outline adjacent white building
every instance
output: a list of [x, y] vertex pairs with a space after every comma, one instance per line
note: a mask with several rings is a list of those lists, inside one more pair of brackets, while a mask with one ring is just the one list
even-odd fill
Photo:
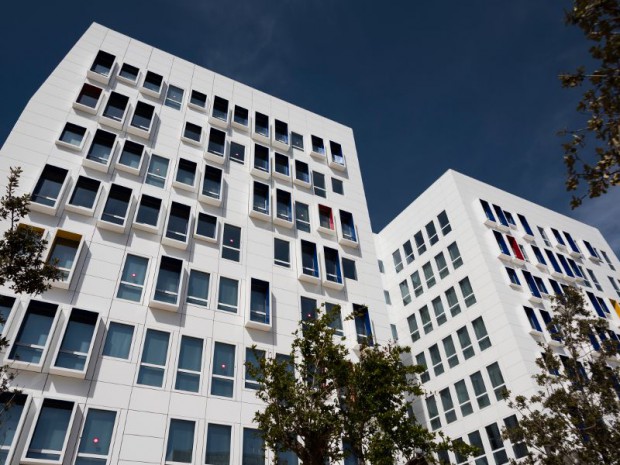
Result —
[[[517, 418], [503, 399], [502, 392], [505, 387], [514, 394], [534, 394], [536, 386], [531, 376], [538, 371], [535, 361], [540, 352], [539, 341], [549, 341], [561, 355], [563, 345], [545, 328], [552, 315], [551, 296], [562, 291], [562, 286], [577, 285], [585, 291], [591, 310], [609, 322], [609, 338], [620, 338], [620, 263], [598, 230], [456, 172], [447, 171], [375, 237], [391, 321], [400, 344], [411, 346], [413, 360], [429, 369], [422, 375], [429, 396], [414, 403], [415, 413], [433, 430], [440, 429], [450, 436], [478, 446], [485, 453], [470, 461], [476, 464], [501, 464], [524, 453], [524, 445], [501, 441], [500, 430]], [[450, 456], [454, 462], [460, 463], [460, 457]]]
[[[429, 397], [413, 405], [418, 417], [452, 436], [480, 444], [487, 454], [475, 463], [500, 463], [520, 450], [495, 436], [511, 412], [495, 394], [504, 386], [515, 392], [530, 392], [538, 339], [552, 337], [544, 330], [551, 295], [564, 284], [584, 284], [601, 316], [610, 319], [610, 334], [618, 332], [619, 262], [597, 230], [454, 172], [447, 172], [380, 233], [373, 236], [352, 130], [94, 23], [30, 100], [0, 152], [0, 178], [4, 184], [12, 165], [24, 168], [20, 189], [32, 195], [31, 213], [25, 222], [49, 241], [48, 260], [57, 259], [64, 278], [44, 295], [32, 298], [1, 289], [0, 313], [6, 321], [1, 332], [11, 342], [1, 361], [16, 369], [15, 383], [22, 389], [0, 423], [0, 464], [263, 464], [273, 453], [264, 451], [251, 419], [259, 406], [254, 394], [256, 384], [243, 369], [253, 344], [270, 356], [288, 353], [297, 323], [323, 304], [341, 305], [341, 320], [335, 323], [352, 351], [368, 340], [384, 342], [392, 338], [411, 345], [415, 360], [428, 366]], [[368, 306], [368, 312], [352, 321], [343, 319], [357, 306]]]

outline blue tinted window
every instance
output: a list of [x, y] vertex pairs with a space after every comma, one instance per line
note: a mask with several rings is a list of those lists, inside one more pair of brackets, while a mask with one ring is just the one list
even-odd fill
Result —
[[134, 327], [130, 325], [114, 322], [110, 322], [103, 351], [103, 355], [124, 359], [128, 359], [132, 341], [134, 329]]

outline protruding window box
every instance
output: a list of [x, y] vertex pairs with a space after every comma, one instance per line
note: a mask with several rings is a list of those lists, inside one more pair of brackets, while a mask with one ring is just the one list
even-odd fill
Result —
[[106, 202], [101, 217], [97, 223], [98, 227], [118, 233], [124, 234], [128, 223], [127, 219], [130, 211], [132, 198], [132, 189], [115, 184], [112, 184], [110, 188]]
[[314, 284], [320, 284], [321, 280], [320, 276], [319, 263], [316, 247], [314, 243], [302, 240], [300, 245], [301, 255], [301, 264], [302, 264], [298, 278], [299, 280]]
[[204, 154], [205, 159], [213, 161], [219, 164], [225, 164], [226, 133], [220, 130], [215, 128], [211, 128], [210, 130], [208, 143], [207, 150]]
[[151, 307], [174, 312], [178, 311], [180, 298], [180, 291], [182, 287], [183, 273], [183, 261], [181, 260], [166, 256], [162, 256], [160, 262], [156, 283], [153, 289], [149, 305]]
[[186, 122], [183, 133], [180, 139], [189, 144], [196, 146], [201, 146], [203, 142], [203, 131], [201, 126], [194, 124], [190, 122]]
[[331, 208], [323, 205], [318, 205], [319, 221], [318, 231], [323, 233], [332, 235], [336, 235], [336, 231], [333, 213]]
[[69, 289], [80, 255], [84, 243], [81, 235], [67, 231], [62, 230], [58, 230], [52, 243], [47, 259], [47, 263], [55, 263], [61, 274], [61, 279], [49, 283], [54, 287], [62, 289]]
[[552, 338], [547, 338], [546, 342], [549, 346], [556, 347], [563, 347], [563, 342]]
[[525, 260], [517, 257], [512, 257], [512, 259], [511, 259], [514, 264], [518, 266], [525, 266]]
[[51, 215], [56, 215], [58, 209], [65, 190], [67, 185], [68, 170], [51, 165], [46, 164], [31, 195], [31, 201], [29, 207], [31, 211], [36, 211]]
[[148, 96], [158, 99], [161, 97], [163, 86], [163, 77], [160, 75], [151, 71], [147, 71], [141, 89], [140, 87], [140, 92]]
[[208, 242], [217, 243], [218, 239], [218, 220], [215, 216], [207, 214], [208, 213], [199, 212], [196, 221], [194, 233], [194, 238]]
[[205, 169], [201, 191], [199, 195], [199, 200], [204, 203], [219, 207], [222, 202], [222, 170], [205, 164]]
[[225, 129], [228, 127], [229, 101], [219, 96], [215, 96], [213, 100], [211, 111], [210, 115], [208, 119], [210, 124]]
[[543, 301], [542, 297], [536, 296], [532, 294], [532, 295], [529, 296], [528, 299], [531, 303], [534, 303], [541, 304]]
[[564, 279], [568, 282], [573, 283], [577, 282], [578, 278], [574, 276], [572, 276], [564, 275]]
[[165, 233], [162, 238], [162, 244], [169, 245], [184, 250], [188, 247], [191, 218], [191, 207], [172, 201], [165, 227]]
[[142, 194], [135, 215], [132, 227], [138, 229], [155, 234], [159, 234], [161, 223], [161, 206], [162, 202], [161, 199], [144, 194]]
[[556, 277], [554, 278], [564, 279], [566, 276], [560, 272], [554, 269], [551, 269], [551, 273], [550, 271], [551, 276]]
[[290, 192], [278, 189], [276, 191], [276, 207], [274, 214], [273, 222], [278, 225], [288, 228], [293, 228], [294, 222], [292, 203], [292, 197]]
[[94, 339], [98, 331], [100, 320], [98, 313], [74, 308], [64, 328], [60, 339], [61, 341], [54, 363], [50, 368], [50, 373], [53, 374], [83, 379], [85, 378], [91, 358], [94, 345]]
[[76, 99], [73, 103], [73, 108], [79, 111], [82, 111], [91, 114], [97, 114], [102, 100], [102, 89], [96, 86], [86, 83], [82, 87]]
[[117, 76], [117, 80], [133, 86], [137, 84], [139, 78], [140, 72], [139, 68], [136, 67], [125, 62], [121, 67], [121, 68]]
[[254, 144], [253, 162], [252, 163], [251, 174], [257, 177], [264, 179], [270, 179], [271, 174], [270, 169], [269, 148], [258, 144]]
[[330, 145], [331, 157], [329, 161], [329, 166], [337, 170], [344, 171], [346, 170], [346, 164], [341, 145], [338, 143], [330, 141]]
[[299, 160], [295, 160], [295, 174], [294, 183], [300, 186], [308, 189], [312, 186], [310, 173], [308, 164]]
[[87, 154], [82, 161], [83, 166], [106, 173], [108, 172], [116, 150], [116, 135], [101, 129], [97, 129]]
[[290, 147], [290, 139], [288, 127], [287, 123], [275, 119], [274, 127], [274, 131], [273, 138], [272, 142], [273, 146], [281, 150], [288, 151]]
[[7, 361], [10, 361], [10, 368], [37, 372], [41, 372], [46, 358], [57, 322], [61, 313], [57, 304], [31, 300], [20, 322], [17, 334], [8, 351]]
[[188, 103], [188, 106], [193, 109], [201, 112], [205, 112], [207, 107], [207, 95], [201, 92], [196, 90], [192, 90], [190, 94], [190, 99]]
[[342, 245], [353, 248], [358, 248], [359, 246], [357, 228], [354, 223], [352, 214], [348, 212], [340, 210], [340, 228], [338, 232], [339, 242]]
[[115, 66], [116, 58], [115, 56], [107, 52], [100, 50], [97, 54], [90, 68], [87, 73], [87, 77], [91, 79], [102, 83], [106, 85], [108, 84], [112, 75]]
[[540, 342], [544, 342], [545, 340], [544, 333], [535, 329], [531, 329], [529, 332], [530, 335], [536, 340]]
[[251, 217], [265, 221], [271, 222], [269, 185], [255, 181], [252, 185], [251, 199], [252, 200], [249, 213]]
[[3, 434], [3, 443], [1, 449], [1, 455], [4, 463], [7, 464], [15, 463], [13, 458], [17, 457], [19, 434], [23, 429], [29, 413], [32, 397], [22, 393], [17, 393], [9, 390], [0, 396], [0, 403], [5, 406], [1, 414], [1, 421], [3, 425], [5, 424], [6, 433]]
[[233, 117], [232, 122], [233, 127], [243, 132], [247, 132], [249, 128], [249, 112], [246, 108], [235, 105], [233, 113]]
[[123, 128], [126, 113], [129, 106], [129, 97], [113, 91], [110, 96], [100, 119], [100, 123], [119, 130]]
[[259, 112], [255, 112], [254, 125], [254, 130], [252, 134], [252, 138], [259, 142], [266, 144], [270, 144], [269, 118], [268, 116], [264, 114]]
[[282, 180], [290, 182], [291, 177], [290, 174], [291, 169], [290, 166], [290, 158], [286, 155], [278, 153], [274, 153], [274, 165], [273, 176]]
[[65, 210], [92, 217], [96, 209], [99, 199], [101, 191], [101, 182], [97, 180], [83, 176], [79, 176], [69, 200], [65, 206]]
[[512, 263], [512, 256], [503, 252], [499, 252], [497, 256], [499, 259], [507, 263]]
[[155, 110], [154, 106], [144, 102], [138, 101], [134, 110], [131, 121], [126, 130], [130, 133], [148, 140], [150, 138], [155, 116]]
[[271, 331], [271, 301], [270, 286], [268, 282], [252, 278], [251, 277], [249, 305], [245, 326], [248, 328], [264, 331]]
[[509, 284], [511, 288], [518, 291], [522, 291], [523, 289], [521, 285], [513, 282], [510, 282]]
[[177, 172], [174, 180], [173, 181], [173, 187], [185, 190], [191, 192], [197, 192], [198, 182], [197, 164], [189, 160], [180, 157], [177, 167]]
[[138, 176], [140, 175], [142, 169], [142, 165], [145, 158], [144, 154], [145, 150], [144, 145], [129, 140], [125, 140], [123, 148], [120, 152], [118, 159], [115, 165], [116, 169]]
[[72, 123], [66, 123], [64, 128], [59, 138], [55, 142], [57, 146], [78, 152], [83, 150], [85, 144], [88, 137], [86, 128]]
[[535, 237], [533, 235], [526, 232], [525, 231], [522, 235], [523, 239], [529, 242], [533, 242], [535, 241]]
[[545, 273], [548, 273], [549, 271], [549, 267], [545, 264], [540, 263], [536, 263], [536, 267], [541, 271]]
[[324, 262], [325, 270], [322, 281], [324, 286], [337, 290], [342, 290], [344, 287], [340, 258], [337, 250], [328, 247], [324, 247]]
[[44, 398], [42, 404], [27, 440], [21, 459], [19, 463], [23, 465], [35, 465], [48, 464], [61, 465], [64, 461], [68, 442], [77, 410], [75, 402], [55, 399]]
[[580, 252], [573, 250], [571, 250], [568, 252], [570, 256], [574, 258], [579, 259], [583, 258], [583, 254]]
[[326, 153], [323, 139], [317, 136], [311, 135], [311, 156], [320, 159], [325, 159]]

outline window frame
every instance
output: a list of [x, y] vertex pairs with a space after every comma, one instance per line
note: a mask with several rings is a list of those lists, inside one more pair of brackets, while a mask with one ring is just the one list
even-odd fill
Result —
[[158, 99], [161, 97], [164, 87], [164, 81], [163, 76], [153, 71], [147, 69], [147, 70], [142, 81], [142, 84], [139, 90], [142, 94]]
[[[239, 306], [240, 304], [239, 300], [240, 292], [240, 280], [220, 275], [218, 280], [217, 303], [217, 310], [232, 314], [237, 314], [239, 310]], [[221, 284], [223, 279], [225, 279], [232, 282], [233, 280], [236, 284], [236, 301], [235, 305], [229, 304], [231, 303], [222, 302], [222, 291]], [[221, 308], [222, 306], [225, 307], [232, 309], [227, 311], [225, 308]]]
[[[87, 77], [91, 79], [107, 85], [109, 82], [116, 66], [116, 56], [110, 53], [100, 49], [95, 56], [90, 66], [87, 71]], [[103, 66], [106, 66], [108, 70], [105, 74], [101, 72], [96, 70], [96, 64], [101, 60], [103, 60], [107, 63]]]
[[[102, 88], [89, 83], [85, 82], [80, 89], [76, 97], [73, 101], [72, 106], [74, 109], [95, 115], [97, 114], [101, 106], [103, 99], [104, 93]], [[94, 99], [92, 93], [98, 94], [97, 99], [95, 106], [90, 106], [80, 102], [80, 97], [84, 94]]]
[[[129, 173], [134, 175], [139, 176], [142, 170], [144, 164], [144, 160], [148, 158], [146, 152], [145, 146], [137, 142], [127, 139], [123, 142], [123, 147], [119, 151], [119, 155], [115, 163], [115, 169]], [[139, 146], [142, 148], [139, 154], [139, 157], [140, 160], [137, 167], [133, 167], [121, 162], [124, 153], [125, 153], [127, 144], [131, 144], [130, 145], [127, 152], [133, 155], [138, 155], [135, 151], [138, 148], [135, 146]]]
[[[194, 226], [194, 238], [200, 240], [212, 243], [217, 243], [218, 241], [219, 230], [220, 222], [217, 216], [202, 211], [198, 211], [196, 216], [196, 220]], [[201, 222], [201, 218], [205, 217], [214, 218], [215, 220], [215, 225], [214, 232], [213, 236], [208, 236], [201, 234], [198, 232]]]
[[[179, 202], [171, 201], [168, 207], [161, 240], [162, 244], [171, 246], [182, 250], [186, 250], [191, 236], [192, 227], [193, 209], [188, 205]], [[179, 214], [175, 215], [176, 217], [186, 221], [185, 232], [173, 230], [170, 230], [170, 226], [172, 215], [175, 210], [179, 213], [183, 214], [183, 217]], [[184, 217], [186, 212], [187, 218]]]
[[[24, 399], [22, 409], [19, 420], [15, 426], [13, 437], [10, 445], [0, 446], [0, 451], [6, 451], [6, 464], [12, 464], [16, 454], [20, 440], [24, 432], [24, 426], [28, 418], [33, 400], [31, 395], [21, 393], [16, 396], [23, 396]], [[3, 412], [10, 411], [3, 409]], [[16, 402], [13, 399], [12, 402]], [[5, 403], [0, 400], [0, 402]], [[0, 416], [0, 421], [2, 420]]]
[[208, 121], [211, 125], [219, 127], [225, 129], [228, 127], [229, 120], [230, 106], [230, 101], [220, 96], [214, 94], [211, 100], [210, 110], [209, 112]]
[[66, 290], [70, 288], [72, 280], [80, 260], [82, 251], [85, 247], [85, 241], [82, 235], [58, 228], [54, 233], [53, 237], [49, 242], [45, 260], [47, 264], [54, 258], [53, 253], [58, 243], [57, 240], [62, 240], [71, 241], [78, 244], [75, 248], [75, 252], [72, 259], [71, 268], [64, 268], [57, 264], [57, 268], [62, 274], [61, 278], [50, 283], [52, 287]]
[[[127, 132], [142, 138], [149, 140], [153, 129], [156, 118], [155, 107], [152, 105], [141, 100], [137, 100], [130, 118], [128, 119]], [[141, 118], [147, 119], [147, 113], [148, 115], [149, 122], [148, 126], [141, 125], [135, 121], [137, 114]]]
[[[187, 144], [199, 147], [203, 144], [204, 138], [204, 131], [203, 127], [198, 124], [194, 123], [190, 121], [185, 121], [181, 135], [181, 140]], [[198, 136], [198, 140], [191, 136], [195, 134], [199, 135]]]
[[[217, 207], [221, 206], [223, 195], [223, 169], [207, 164], [205, 164], [201, 179], [199, 195], [198, 197], [200, 202]], [[211, 182], [216, 183], [216, 177], [219, 188], [217, 197], [214, 192], [206, 191], [205, 186], [207, 179]]]
[[[103, 189], [103, 183], [99, 180], [83, 175], [79, 175], [69, 195], [64, 207], [66, 211], [69, 211], [87, 216], [93, 217], [98, 205]], [[76, 194], [76, 190], [81, 180], [86, 183], [89, 183], [93, 185], [96, 183], [98, 185], [93, 202], [93, 206], [89, 208], [81, 205], [72, 204], [71, 202]], [[91, 187], [86, 184], [86, 188]]]
[[[222, 399], [235, 399], [237, 359], [238, 355], [237, 344], [224, 341], [214, 341], [212, 343], [212, 348], [210, 380], [209, 396]], [[232, 347], [233, 349], [232, 376], [215, 373], [215, 365], [216, 347], [218, 344]], [[213, 393], [214, 378], [225, 381], [232, 381], [231, 396], [218, 395]]]
[[[168, 418], [164, 444], [165, 444], [163, 458], [163, 462], [165, 465], [190, 464], [195, 463], [194, 460], [196, 456], [196, 433], [198, 420], [185, 418], [174, 418], [170, 415]], [[188, 461], [172, 460], [168, 460], [168, 455], [170, 446], [169, 441], [170, 441], [173, 422], [192, 423], [192, 437], [191, 456]]]
[[[104, 408], [87, 405], [83, 416], [83, 420], [81, 423], [75, 446], [75, 455], [74, 464], [79, 458], [99, 460], [103, 460], [102, 465], [108, 465], [113, 454], [113, 448], [116, 432], [116, 428], [120, 414], [120, 409], [107, 407]], [[86, 426], [86, 421], [91, 410], [96, 410], [110, 412], [114, 412], [115, 416], [114, 423], [112, 426], [112, 430], [110, 438], [110, 443], [108, 447], [108, 453], [104, 455], [102, 454], [96, 454], [81, 452], [79, 451], [81, 442], [84, 435], [84, 429]]]
[[[159, 198], [145, 193], [142, 193], [136, 207], [132, 224], [132, 228], [139, 229], [150, 233], [159, 234], [162, 225], [162, 221], [163, 217], [162, 212], [164, 210], [162, 205], [163, 201]], [[154, 199], [155, 201], [159, 201], [159, 206], [157, 216], [157, 221], [155, 225], [141, 221], [137, 221], [140, 214], [141, 208], [143, 205], [143, 201], [155, 203], [150, 199]], [[147, 208], [154, 208], [152, 204]]]
[[[245, 327], [265, 331], [270, 331], [272, 326], [272, 286], [270, 282], [266, 280], [250, 277], [249, 281], [247, 300], [248, 304], [246, 307]], [[253, 319], [253, 314], [257, 313], [259, 314], [264, 313], [252, 308], [254, 305], [254, 287], [255, 283], [258, 286], [266, 286], [265, 296], [260, 296], [265, 298], [265, 314], [264, 321]]]
[[[124, 257], [122, 266], [120, 267], [120, 271], [118, 280], [116, 288], [117, 290], [113, 298], [129, 302], [136, 303], [140, 304], [144, 295], [144, 291], [146, 287], [146, 280], [149, 275], [150, 261], [150, 257], [136, 254], [126, 253]], [[131, 283], [123, 281], [123, 276], [125, 267], [127, 264], [127, 260], [129, 256], [147, 260], [146, 261], [146, 265], [145, 276], [144, 280], [142, 284]], [[124, 298], [118, 296], [120, 289], [122, 284], [133, 288], [141, 288], [140, 300], [136, 301]]]
[[[192, 393], [201, 394], [203, 389], [203, 380], [204, 382], [203, 372], [206, 350], [206, 339], [200, 337], [187, 334], [179, 334], [177, 342], [176, 341], [177, 353], [174, 379], [172, 387], [172, 392], [187, 393]], [[181, 354], [184, 338], [194, 339], [201, 342], [201, 354], [198, 371], [186, 368], [180, 368]], [[198, 376], [198, 385], [196, 390], [181, 389], [177, 387], [179, 373]]]
[[[136, 325], [122, 321], [116, 320], [108, 320], [107, 324], [105, 327], [105, 337], [103, 337], [102, 345], [101, 350], [101, 357], [106, 358], [129, 361], [133, 359], [134, 344], [133, 344], [136, 334]], [[110, 332], [110, 327], [112, 324], [130, 327], [132, 328], [132, 332], [129, 345], [129, 349], [126, 357], [119, 357], [112, 355], [104, 353], [105, 351], [107, 339]]]
[[[81, 379], [85, 379], [87, 373], [89, 369], [93, 353], [102, 322], [99, 313], [74, 307], [72, 307], [63, 325], [51, 365], [49, 370], [51, 374], [59, 375]], [[92, 333], [90, 337], [89, 347], [87, 353], [81, 353], [73, 351], [74, 354], [85, 355], [84, 368], [80, 370], [64, 367], [57, 366], [62, 348], [66, 336], [73, 316], [74, 311], [89, 313], [95, 320]]]
[[[199, 307], [209, 308], [209, 302], [211, 295], [212, 277], [212, 273], [209, 272], [201, 268], [192, 267], [190, 266], [188, 273], [187, 282], [185, 291], [184, 296], [185, 296], [184, 303], [186, 305], [191, 305]], [[207, 295], [206, 299], [201, 297], [190, 296], [189, 291], [190, 284], [193, 272], [206, 274], [208, 282], [206, 291]], [[201, 301], [204, 303], [196, 303], [196, 301]], [[193, 299], [195, 301], [190, 301], [189, 299]]]
[[[63, 148], [68, 149], [75, 152], [80, 152], [83, 150], [86, 143], [89, 138], [90, 131], [86, 127], [67, 121], [64, 126], [55, 142], [56, 146]], [[79, 144], [76, 144], [63, 140], [63, 136], [66, 131], [71, 131], [75, 134], [81, 133], [81, 139]]]
[[[129, 97], [113, 90], [109, 95], [101, 115], [100, 120], [101, 124], [111, 127], [118, 130], [122, 130], [123, 127], [130, 108], [130, 101]], [[123, 111], [120, 117], [115, 117], [106, 113], [111, 104], [116, 105], [113, 107]], [[116, 106], [118, 102], [121, 106]], [[120, 99], [120, 102], [115, 101]], [[122, 105], [123, 101], [125, 105]]]
[[[249, 215], [254, 218], [270, 222], [272, 221], [271, 210], [271, 189], [270, 185], [263, 182], [254, 180], [251, 184]], [[260, 196], [257, 198], [257, 188], [262, 191], [267, 191], [260, 193], [259, 191]], [[264, 208], [259, 208], [262, 206], [261, 203], [266, 204]], [[255, 202], [257, 199], [261, 201], [260, 203]]]
[[[205, 159], [224, 166], [226, 157], [227, 137], [227, 133], [221, 129], [212, 126], [209, 130], [209, 133], [207, 138], [207, 147], [203, 154]], [[220, 152], [218, 148], [220, 144], [222, 147]], [[223, 139], [224, 140], [217, 140], [215, 139]]]
[[[124, 234], [127, 228], [129, 222], [128, 219], [132, 209], [134, 193], [132, 189], [122, 185], [114, 183], [111, 183], [107, 192], [106, 200], [97, 221], [97, 226], [117, 233]], [[126, 203], [125, 214], [121, 223], [112, 222], [104, 218], [110, 197], [114, 188], [118, 190], [118, 196], [115, 200], [120, 200], [121, 193], [123, 197], [127, 196]], [[119, 216], [111, 213], [106, 214], [116, 218], [120, 218]]]
[[[144, 326], [142, 333], [142, 341], [140, 347], [140, 353], [139, 358], [136, 364], [135, 377], [134, 385], [162, 390], [166, 389], [168, 365], [171, 351], [170, 349], [173, 335], [168, 331], [155, 326], [148, 327]], [[149, 331], [153, 331], [165, 334], [167, 335], [166, 353], [164, 359], [164, 364], [160, 365], [148, 362], [143, 362], [145, 347]], [[140, 373], [143, 366], [148, 369], [151, 368], [157, 369], [162, 371], [162, 380], [160, 386], [149, 384], [139, 383]]]
[[[31, 200], [29, 206], [30, 210], [55, 216], [64, 198], [66, 189], [68, 188], [69, 181], [71, 178], [70, 173], [68, 169], [49, 164], [46, 163], [43, 168], [39, 171], [36, 181], [31, 191]], [[56, 198], [54, 200], [52, 205], [38, 202], [34, 200], [36, 191], [38, 187], [40, 193], [45, 181], [50, 179], [54, 182], [55, 181], [54, 177], [61, 177], [64, 170], [64, 175], [60, 184]], [[51, 198], [37, 193], [37, 195], [49, 200]], [[46, 172], [49, 166], [49, 171], [47, 174]], [[46, 174], [45, 178], [42, 177]]]
[[[175, 312], [177, 312], [181, 303], [185, 281], [185, 261], [169, 255], [161, 254], [158, 261], [158, 266], [152, 282], [152, 287], [148, 306], [154, 308]], [[176, 293], [163, 289], [158, 289], [161, 272], [165, 261], [167, 266], [178, 268], [178, 281]], [[177, 295], [174, 301], [170, 302], [157, 298], [157, 294], [161, 292], [166, 295]]]

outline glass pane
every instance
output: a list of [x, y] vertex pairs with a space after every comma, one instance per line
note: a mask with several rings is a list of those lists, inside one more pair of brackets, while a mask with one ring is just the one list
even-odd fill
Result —
[[115, 423], [116, 416], [116, 412], [96, 409], [90, 409], [86, 418], [79, 447], [79, 453], [86, 453], [106, 456], [108, 455]]
[[150, 386], [161, 387], [163, 384], [164, 369], [152, 367], [145, 366], [141, 366], [139, 372], [138, 377], [137, 384], [149, 385]]
[[30, 363], [39, 363], [42, 353], [47, 341], [53, 320], [54, 314], [44, 314], [36, 313], [29, 309], [25, 316], [10, 355], [11, 359], [17, 360]]
[[205, 463], [212, 465], [230, 465], [231, 426], [227, 425], [209, 424], [208, 427]]
[[63, 447], [66, 435], [73, 410], [74, 404], [70, 402], [48, 400], [44, 400], [36, 426], [27, 452], [26, 457], [33, 459], [52, 460], [59, 460]]
[[213, 374], [223, 376], [233, 377], [234, 375], [235, 346], [228, 344], [216, 342], [214, 348]]
[[[0, 464], [4, 465], [8, 454], [8, 450], [11, 446], [22, 414], [27, 397], [21, 394], [6, 393], [0, 396], [0, 401], [4, 407], [0, 412]], [[5, 407], [10, 400], [10, 407]]]
[[199, 374], [183, 372], [177, 372], [177, 375], [175, 385], [175, 389], [184, 391], [193, 392], [198, 392], [200, 385], [200, 376]]
[[195, 371], [201, 371], [202, 359], [203, 343], [202, 339], [187, 336], [183, 336], [182, 339], [179, 359], [178, 368]]
[[169, 161], [168, 159], [161, 157], [157, 155], [152, 155], [148, 170], [148, 173], [144, 183], [148, 184], [163, 188], [165, 183], [166, 178], [168, 169]]
[[218, 309], [231, 312], [236, 312], [237, 308], [238, 300], [238, 281], [231, 279], [222, 277], [220, 279], [219, 290], [219, 294]]
[[206, 306], [208, 302], [208, 295], [210, 278], [209, 274], [195, 270], [191, 270], [189, 279], [187, 295], [187, 302], [202, 306]]
[[165, 366], [166, 362], [169, 339], [169, 333], [150, 329], [148, 329], [142, 355], [142, 363], [147, 363], [155, 365]]
[[128, 358], [133, 336], [134, 327], [130, 325], [114, 322], [110, 322], [103, 351], [103, 355], [124, 359]]
[[265, 461], [264, 443], [259, 430], [248, 428], [244, 428], [243, 435], [243, 450], [242, 465], [264, 465]]
[[170, 461], [182, 463], [192, 463], [195, 422], [191, 421], [172, 419], [170, 423], [166, 455], [166, 461]]

